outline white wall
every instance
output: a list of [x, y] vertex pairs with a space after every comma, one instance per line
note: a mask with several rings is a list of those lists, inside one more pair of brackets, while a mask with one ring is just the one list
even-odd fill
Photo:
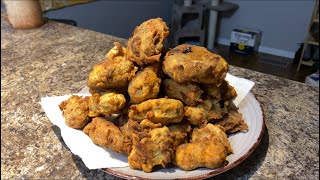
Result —
[[219, 44], [229, 45], [230, 35], [232, 30], [237, 27], [244, 27], [262, 30], [262, 40], [259, 51], [276, 55], [293, 58], [296, 51], [299, 47], [299, 43], [303, 43], [307, 31], [312, 12], [314, 1], [312, 0], [227, 0], [230, 2], [237, 3], [240, 7], [230, 18], [226, 17], [223, 17], [220, 22], [220, 28], [218, 31], [218, 35], [217, 40]]
[[172, 0], [102, 0], [88, 3], [71, 6], [60, 9], [47, 12], [45, 15], [50, 18], [61, 19], [71, 19], [77, 21], [77, 26], [88, 29], [124, 38], [129, 38], [135, 27], [140, 24], [144, 21], [151, 18], [160, 17], [169, 24], [171, 20]]

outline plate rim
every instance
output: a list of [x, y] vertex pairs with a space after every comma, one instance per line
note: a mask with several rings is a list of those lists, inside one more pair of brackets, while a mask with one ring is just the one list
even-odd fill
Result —
[[[233, 168], [238, 165], [250, 156], [258, 146], [260, 143], [264, 134], [266, 127], [265, 120], [265, 116], [264, 111], [261, 107], [261, 104], [256, 98], [253, 94], [254, 93], [249, 92], [248, 94], [252, 95], [254, 99], [258, 102], [260, 110], [261, 110], [262, 114], [262, 128], [257, 140], [254, 144], [249, 150], [249, 151], [242, 156], [237, 160], [232, 163], [217, 170], [212, 171], [208, 173], [192, 177], [182, 178], [172, 178], [175, 180], [192, 180], [208, 178], [222, 173], [227, 171]], [[138, 176], [131, 175], [125, 174], [124, 173], [113, 170], [110, 168], [102, 168], [98, 170], [100, 170], [111, 175], [122, 178], [129, 179], [140, 179], [147, 180], [152, 179], [150, 178], [146, 178]], [[153, 179], [152, 177], [153, 180], [158, 180], [158, 177], [157, 179]]]

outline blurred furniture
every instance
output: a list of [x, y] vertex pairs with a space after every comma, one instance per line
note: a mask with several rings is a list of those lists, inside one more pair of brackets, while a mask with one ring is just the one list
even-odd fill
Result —
[[311, 18], [309, 24], [308, 31], [305, 39], [304, 42], [303, 48], [301, 53], [299, 62], [297, 70], [298, 72], [300, 69], [301, 65], [311, 66], [315, 63], [312, 59], [306, 60], [303, 59], [304, 53], [308, 45], [319, 46], [319, 35], [318, 33], [314, 33], [312, 32], [312, 28], [318, 26], [319, 24], [319, 0], [315, 0], [315, 2]]
[[185, 43], [197, 45], [202, 46], [207, 46], [208, 49], [213, 51], [214, 47], [216, 32], [216, 27], [218, 20], [218, 13], [230, 11], [237, 9], [239, 6], [236, 4], [228, 2], [220, 2], [220, 0], [212, 0], [207, 3], [194, 1], [194, 3], [190, 3], [190, 1], [174, 0], [173, 7], [173, 12], [170, 31], [171, 35], [171, 46], [176, 46], [179, 44]]
[[210, 10], [209, 19], [208, 30], [207, 43], [207, 47], [208, 49], [213, 51], [215, 42], [216, 31], [216, 27], [218, 19], [218, 13], [232, 11], [238, 9], [239, 7], [238, 5], [230, 2], [220, 2], [220, 0], [211, 0], [211, 2], [209, 6], [206, 8]]
[[176, 46], [179, 44], [186, 43], [204, 46], [205, 35], [205, 31], [203, 25], [203, 16], [204, 8], [202, 5], [196, 4], [191, 4], [185, 5], [183, 1], [175, 0], [173, 4], [173, 12], [171, 26], [170, 30], [171, 32], [172, 41], [171, 46]]

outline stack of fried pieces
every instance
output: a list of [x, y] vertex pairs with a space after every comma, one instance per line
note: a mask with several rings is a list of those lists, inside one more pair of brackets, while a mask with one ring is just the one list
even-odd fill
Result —
[[173, 164], [185, 170], [192, 170], [199, 167], [216, 168], [226, 165], [226, 157], [233, 152], [226, 134], [247, 130], [247, 126], [232, 101], [236, 96], [236, 91], [224, 80], [228, 69], [227, 63], [221, 56], [212, 53], [202, 47], [183, 44], [169, 50], [163, 48], [165, 40], [169, 33], [169, 29], [161, 18], [156, 18], [144, 22], [134, 30], [133, 34], [129, 39], [127, 48], [116, 42], [114, 47], [108, 52], [105, 59], [94, 66], [88, 77], [87, 85], [90, 89], [91, 96], [83, 97], [74, 95], [60, 104], [66, 124], [70, 127], [83, 130], [92, 140], [97, 145], [111, 149], [118, 153], [127, 154], [129, 166], [133, 169], [141, 169], [146, 172], [151, 172], [155, 166], [167, 167], [169, 164]]

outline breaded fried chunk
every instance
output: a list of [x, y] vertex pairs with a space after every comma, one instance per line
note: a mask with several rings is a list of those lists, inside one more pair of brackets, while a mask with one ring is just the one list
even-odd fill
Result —
[[170, 136], [170, 132], [168, 128], [164, 126], [165, 127], [154, 129], [150, 131], [148, 136], [142, 139], [138, 143], [133, 145], [132, 151], [128, 157], [128, 161], [130, 168], [135, 169], [141, 169], [146, 172], [151, 172], [154, 166], [159, 165], [166, 168], [166, 165], [172, 161], [172, 157], [174, 152], [172, 146], [172, 139]]
[[125, 59], [124, 55], [126, 50], [119, 43], [115, 43], [115, 47], [110, 50], [107, 55], [106, 54], [107, 59], [99, 63], [94, 65], [92, 70], [89, 75], [87, 82], [87, 86], [90, 88], [90, 92], [100, 92], [104, 91], [108, 89], [126, 89], [131, 79], [135, 74], [138, 69], [131, 61]]
[[228, 69], [228, 65], [226, 61], [220, 55], [214, 54], [210, 52], [204, 47], [182, 44], [168, 51], [164, 59], [163, 64], [163, 71], [169, 76], [177, 82], [183, 83], [184, 82], [194, 82], [199, 83], [210, 84], [214, 83], [218, 86], [221, 84], [225, 77]]
[[120, 129], [115, 125], [111, 122], [104, 118], [98, 117], [97, 118], [93, 118], [91, 122], [83, 129], [83, 132], [89, 136], [95, 144], [96, 144], [103, 147], [111, 149], [116, 152], [118, 153], [129, 154], [131, 150], [132, 142], [130, 138], [126, 138]]
[[145, 68], [141, 71], [137, 73], [130, 82], [128, 88], [128, 93], [130, 97], [131, 102], [134, 103], [140, 103], [146, 100], [156, 98], [159, 92], [160, 88], [161, 79], [159, 78], [158, 78], [157, 74], [152, 66], [150, 66]]
[[148, 64], [153, 64], [151, 63], [159, 62], [161, 55], [162, 50], [165, 40], [169, 34], [169, 29], [164, 21], [160, 18], [156, 18], [154, 19], [150, 19], [142, 23], [142, 24], [135, 28], [133, 35], [129, 38], [128, 42], [127, 55], [127, 59], [132, 61], [136, 63], [141, 66]]
[[128, 115], [130, 119], [141, 122], [142, 120], [147, 119], [152, 122], [155, 123], [160, 123], [163, 125], [173, 123], [177, 123], [181, 121], [183, 117], [183, 107], [184, 107], [182, 102], [178, 100], [166, 98], [161, 98], [157, 99], [154, 99], [148, 100], [136, 105], [131, 105], [130, 110]]
[[223, 130], [223, 127], [209, 124], [205, 127], [200, 129], [195, 129], [192, 134], [192, 138], [190, 143], [186, 143], [179, 146], [178, 147], [175, 152], [174, 163], [181, 168], [185, 170], [192, 170], [200, 167], [215, 168], [223, 167], [226, 163], [226, 157], [232, 150], [226, 135]]
[[240, 131], [244, 131], [248, 130], [248, 126], [245, 122], [242, 116], [242, 114], [236, 111], [231, 111], [223, 118], [217, 121], [215, 121], [215, 125], [216, 124], [223, 126], [226, 131], [227, 134], [231, 134]]
[[62, 114], [65, 120], [66, 125], [67, 125], [72, 128], [78, 129], [82, 129], [89, 121], [88, 112], [89, 114], [88, 99], [90, 97], [83, 97], [75, 95], [72, 95], [70, 98], [65, 101], [62, 102], [59, 106], [60, 110], [64, 111], [63, 112]]
[[201, 103], [196, 106], [186, 106], [184, 109], [184, 114], [187, 120], [191, 123], [198, 126], [206, 125], [209, 122], [213, 120], [219, 119], [223, 117], [223, 112], [218, 101], [207, 98]]
[[181, 101], [190, 106], [192, 106], [196, 105], [196, 103], [202, 102], [201, 96], [202, 98], [203, 91], [197, 84], [193, 83], [178, 83], [171, 79], [166, 79], [163, 81], [163, 85], [165, 93], [168, 97], [181, 100]]
[[97, 93], [93, 94], [89, 99], [89, 116], [92, 117], [97, 117], [103, 115], [110, 115], [119, 112], [125, 106], [126, 100], [124, 96], [124, 95], [113, 92], [108, 92], [106, 93], [100, 93], [102, 94]]

